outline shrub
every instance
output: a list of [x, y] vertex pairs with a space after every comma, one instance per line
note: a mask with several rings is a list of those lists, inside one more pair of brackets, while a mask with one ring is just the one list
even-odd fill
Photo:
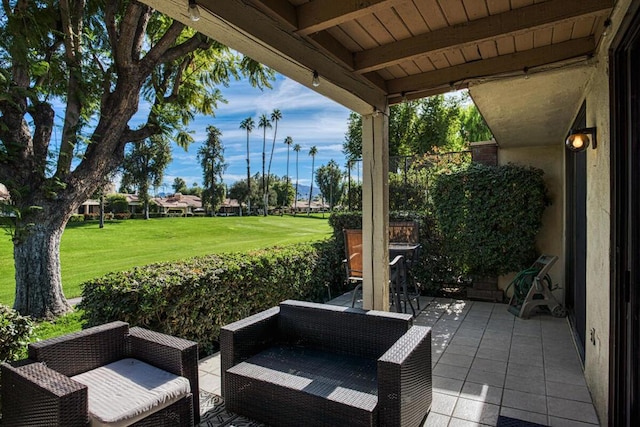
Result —
[[[98, 213], [91, 213], [89, 214], [85, 214], [85, 221], [96, 221], [100, 219], [100, 214]], [[114, 214], [109, 212], [105, 212], [104, 215], [104, 219], [107, 220], [113, 220], [114, 218]]]
[[490, 166], [479, 164], [473, 164], [436, 177], [432, 191], [433, 207], [438, 227], [443, 236], [444, 255], [450, 258], [460, 273], [481, 276], [495, 276], [517, 271], [529, 266], [536, 258], [535, 238], [542, 224], [542, 214], [548, 203], [547, 191], [542, 177], [543, 171], [539, 169], [512, 165], [500, 166]]
[[86, 217], [82, 214], [74, 214], [70, 217], [69, 222], [71, 223], [80, 222], [84, 222], [85, 218]]
[[131, 213], [127, 213], [129, 212], [125, 213], [117, 213], [113, 214], [113, 219], [120, 220], [125, 220], [131, 218]]
[[25, 348], [33, 331], [33, 324], [30, 318], [22, 316], [16, 311], [4, 305], [0, 304], [0, 361], [7, 361], [14, 360]]
[[333, 265], [331, 248], [326, 241], [312, 244], [301, 244], [246, 253], [223, 254], [194, 258], [181, 262], [155, 264], [106, 275], [83, 284], [83, 298], [79, 308], [83, 309], [88, 326], [119, 320], [161, 332], [197, 341], [203, 351], [209, 353], [215, 349], [221, 326], [276, 305], [283, 300], [294, 299], [321, 301], [332, 279]]
[[113, 194], [106, 197], [106, 204], [105, 209], [111, 212], [116, 213], [126, 213], [129, 208], [126, 196], [122, 194]]

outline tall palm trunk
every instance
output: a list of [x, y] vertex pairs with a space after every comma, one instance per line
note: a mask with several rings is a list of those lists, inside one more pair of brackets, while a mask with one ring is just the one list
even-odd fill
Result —
[[313, 191], [313, 186], [314, 166], [314, 162], [315, 158], [313, 156], [312, 161], [312, 166], [311, 181], [309, 194], [308, 203], [308, 209], [307, 213], [309, 217], [310, 215], [311, 206], [311, 202]]
[[247, 200], [247, 205], [248, 213], [250, 216], [251, 212], [251, 187], [250, 166], [250, 160], [249, 155], [250, 157], [249, 144], [249, 133], [247, 133], [247, 144], [246, 142], [247, 150], [247, 156], [246, 160], [247, 164], [247, 189], [248, 193]]
[[298, 165], [299, 165], [298, 161], [299, 157], [299, 150], [296, 150], [296, 183], [295, 187], [294, 204], [294, 214], [297, 214], [297, 206], [298, 192], [299, 174], [299, 170]]
[[[267, 205], [268, 203], [269, 192], [270, 180], [270, 173], [275, 146], [276, 136], [277, 136], [278, 122], [282, 116], [280, 110], [274, 109], [271, 115], [271, 121], [276, 123], [275, 124], [273, 138], [270, 156], [267, 172], [267, 178], [265, 192], [265, 199]], [[267, 212], [265, 210], [265, 215]]]
[[265, 170], [266, 159], [265, 158], [266, 152], [265, 154], [266, 148], [266, 126], [263, 126], [263, 139], [262, 162], [262, 180], [263, 202], [263, 216], [267, 216], [267, 204], [268, 204], [266, 191]]

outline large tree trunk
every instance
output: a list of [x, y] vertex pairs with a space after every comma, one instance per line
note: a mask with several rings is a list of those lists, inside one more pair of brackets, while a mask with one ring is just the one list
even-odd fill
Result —
[[[61, 235], [68, 220], [77, 207], [87, 199], [122, 162], [126, 143], [141, 141], [161, 131], [154, 120], [132, 131], [127, 124], [137, 110], [142, 86], [159, 64], [169, 64], [199, 49], [208, 49], [213, 41], [198, 35], [176, 45], [184, 26], [176, 20], [167, 28], [161, 38], [150, 47], [145, 40], [145, 32], [152, 14], [152, 8], [137, 2], [104, 2], [103, 15], [108, 39], [97, 37], [96, 46], [108, 42], [113, 50], [107, 70], [101, 65], [87, 68], [87, 77], [69, 78], [66, 96], [65, 134], [63, 143], [55, 150], [51, 147], [55, 113], [47, 101], [59, 88], [50, 93], [49, 77], [32, 74], [34, 58], [48, 58], [54, 64], [66, 59], [65, 67], [59, 67], [58, 73], [84, 73], [83, 64], [91, 62], [91, 52], [82, 57], [84, 34], [81, 27], [85, 2], [75, 2], [71, 11], [69, 2], [42, 2], [36, 6], [33, 1], [3, 2], [3, 29], [11, 28], [12, 36], [5, 47], [7, 75], [0, 101], [0, 180], [10, 189], [12, 202], [19, 215], [16, 223], [14, 239], [14, 257], [16, 272], [16, 297], [14, 307], [23, 314], [38, 317], [53, 317], [71, 309], [62, 292], [59, 251]], [[72, 129], [80, 131], [79, 113], [95, 107], [98, 100], [100, 112], [99, 118], [80, 161], [72, 171], [74, 149]], [[28, 18], [27, 9], [52, 14], [51, 19], [32, 28], [32, 19]], [[104, 91], [99, 99], [77, 95], [87, 90], [98, 90], [99, 85]], [[49, 156], [52, 151], [57, 151], [60, 159], [52, 176]], [[60, 49], [71, 50], [64, 59], [56, 55]], [[182, 73], [177, 74], [174, 88], [180, 88]], [[103, 75], [102, 85], [93, 83]], [[60, 77], [53, 70], [50, 75]]]
[[59, 219], [49, 219], [33, 225], [29, 232], [24, 238], [14, 240], [14, 253], [16, 285], [16, 296], [14, 306], [20, 313], [27, 314], [40, 318], [52, 318], [67, 312], [71, 309], [63, 294], [62, 287], [59, 250], [61, 238], [65, 223], [61, 223]]

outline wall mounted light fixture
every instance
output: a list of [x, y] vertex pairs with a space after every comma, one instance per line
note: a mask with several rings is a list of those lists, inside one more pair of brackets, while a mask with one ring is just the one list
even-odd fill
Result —
[[200, 12], [196, 0], [189, 0], [188, 7], [188, 14], [191, 20], [194, 22], [198, 21], [200, 18]]
[[574, 129], [570, 130], [565, 142], [566, 146], [570, 151], [579, 152], [584, 150], [592, 143], [591, 145], [594, 150], [597, 146], [596, 127], [588, 127], [590, 128]]
[[318, 72], [315, 69], [313, 72], [312, 85], [313, 87], [317, 87], [320, 86], [320, 81]]

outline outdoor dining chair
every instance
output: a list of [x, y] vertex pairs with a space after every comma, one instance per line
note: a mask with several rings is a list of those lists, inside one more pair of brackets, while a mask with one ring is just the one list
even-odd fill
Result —
[[[351, 284], [356, 283], [352, 297], [352, 307], [354, 307], [358, 291], [362, 289], [363, 273], [363, 263], [362, 230], [358, 229], [344, 229], [343, 231], [345, 246], [345, 259], [342, 261], [346, 268], [347, 282]], [[391, 300], [392, 304], [397, 305], [397, 311], [400, 311], [400, 299], [401, 295], [407, 295], [404, 291], [406, 284], [406, 268], [403, 255], [398, 255], [389, 263]]]

